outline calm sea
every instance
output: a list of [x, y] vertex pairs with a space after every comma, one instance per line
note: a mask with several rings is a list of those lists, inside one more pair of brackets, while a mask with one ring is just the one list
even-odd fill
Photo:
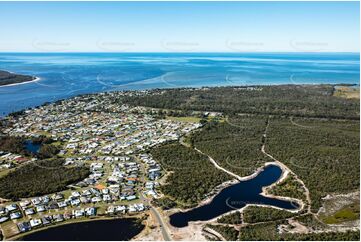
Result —
[[264, 85], [287, 84], [345, 83], [354, 84], [359, 84], [360, 68], [359, 53], [235, 53], [105, 53], [0, 53], [0, 69], [23, 74], [35, 75], [42, 79], [38, 82], [6, 87], [0, 87], [0, 116], [29, 107], [33, 107], [49, 101], [53, 101], [81, 94], [115, 90], [137, 90], [155, 88], [195, 87], [206, 86], [247, 85], [266, 84]]

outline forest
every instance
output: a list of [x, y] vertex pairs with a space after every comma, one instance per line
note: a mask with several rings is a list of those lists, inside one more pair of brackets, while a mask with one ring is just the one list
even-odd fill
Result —
[[244, 226], [239, 228], [239, 230], [231, 226], [215, 225], [207, 224], [207, 226], [221, 234], [226, 240], [251, 241], [314, 241], [359, 241], [360, 237], [359, 231], [335, 232], [323, 232], [300, 234], [302, 233], [284, 233], [280, 234], [277, 228], [280, 224], [284, 224], [286, 221], [280, 221], [276, 222], [270, 222]]
[[210, 156], [221, 166], [241, 176], [245, 176], [253, 174], [257, 168], [261, 167], [266, 161], [273, 161], [261, 152], [262, 140], [263, 133], [266, 126], [267, 117], [260, 115], [244, 115], [240, 116], [229, 117], [226, 122], [210, 122], [206, 124], [202, 130], [193, 135], [189, 139], [191, 144], [206, 154]]
[[219, 233], [228, 241], [234, 241], [238, 240], [238, 238], [239, 232], [235, 229], [234, 228], [229, 226], [215, 225], [207, 224], [207, 228], [208, 227]]
[[232, 87], [220, 87], [196, 89], [190, 88], [171, 89], [161, 90], [157, 89], [150, 91], [150, 95], [138, 96], [130, 96], [124, 97], [122, 101], [132, 105], [154, 107], [156, 108], [167, 109], [205, 111], [211, 111], [222, 112], [228, 115], [239, 113], [282, 115], [304, 117], [359, 119], [359, 100], [342, 98], [333, 95], [334, 91], [334, 86], [330, 85], [281, 85], [277, 86]]
[[32, 162], [19, 167], [0, 178], [0, 198], [15, 200], [25, 197], [33, 197], [65, 190], [67, 185], [84, 179], [89, 176], [89, 168], [85, 166], [81, 167], [63, 167], [64, 160], [60, 159], [49, 159], [47, 160], [41, 160]]
[[301, 200], [307, 203], [306, 198], [305, 191], [300, 182], [296, 180], [293, 174], [289, 174], [286, 178], [286, 179], [279, 183], [275, 186], [270, 187], [272, 188], [267, 189], [268, 193], [274, 195], [278, 196], [296, 198]]
[[219, 223], [230, 224], [241, 224], [242, 222], [241, 213], [238, 211], [234, 212], [233, 212], [230, 214], [225, 215], [217, 219], [218, 224]]
[[267, 207], [253, 206], [249, 206], [244, 209], [243, 214], [243, 219], [245, 223], [253, 223], [281, 220], [295, 216], [295, 214], [284, 210]]
[[[54, 144], [54, 140], [50, 138], [43, 136], [29, 138], [27, 137], [4, 136], [0, 136], [0, 151], [8, 152], [25, 156], [26, 157], [35, 157], [41, 159], [51, 158], [55, 156], [60, 150], [58, 146]], [[29, 141], [35, 144], [41, 144], [39, 151], [37, 153], [33, 153], [27, 150], [25, 146], [25, 141]]]
[[360, 174], [359, 139], [359, 121], [347, 120], [296, 119], [274, 117], [270, 119], [270, 124], [268, 130], [266, 144], [266, 151], [270, 153], [285, 164], [302, 179], [310, 191], [313, 211], [317, 211], [321, 204], [321, 198], [333, 192], [345, 193], [359, 189]]
[[196, 206], [198, 202], [204, 199], [206, 195], [212, 191], [217, 186], [224, 182], [232, 179], [229, 175], [217, 169], [211, 164], [206, 156], [200, 154], [194, 150], [177, 143], [170, 143], [151, 150], [152, 155], [162, 166], [168, 173], [165, 185], [161, 186], [161, 192], [176, 202], [181, 206], [185, 207]]
[[[267, 223], [256, 224], [254, 225], [250, 225], [240, 228], [239, 235], [239, 240], [246, 241], [274, 240], [301, 241], [309, 240], [314, 241], [321, 241], [319, 240], [328, 241], [338, 241], [342, 240], [347, 241], [359, 241], [360, 235], [359, 231], [335, 232], [331, 232], [309, 233], [305, 234], [295, 233], [287, 233], [280, 234], [277, 229], [278, 225], [283, 222], [269, 222]], [[223, 231], [226, 233], [227, 230]]]
[[10, 152], [10, 153], [23, 155], [26, 156], [30, 156], [31, 154], [25, 148], [24, 141], [25, 143], [25, 138], [20, 137], [8, 136], [0, 136], [0, 151]]
[[0, 86], [5, 85], [13, 84], [18, 83], [26, 82], [31, 81], [35, 79], [33, 76], [23, 75], [10, 73], [10, 72], [0, 70]]

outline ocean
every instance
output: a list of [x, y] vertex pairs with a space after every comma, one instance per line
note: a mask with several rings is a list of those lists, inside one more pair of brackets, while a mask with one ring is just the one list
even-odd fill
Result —
[[347, 83], [360, 85], [360, 53], [0, 53], [0, 70], [3, 70], [40, 77], [40, 81], [20, 85], [0, 87], [0, 117], [8, 113], [81, 94], [118, 90], [141, 90], [155, 88], [165, 88], [215, 86], [262, 85], [295, 84]]

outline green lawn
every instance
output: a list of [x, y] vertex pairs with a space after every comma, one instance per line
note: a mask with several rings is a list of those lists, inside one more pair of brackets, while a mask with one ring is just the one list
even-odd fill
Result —
[[191, 116], [183, 117], [178, 117], [168, 116], [165, 118], [173, 121], [186, 122], [190, 122], [197, 123], [202, 119], [200, 118]]
[[335, 213], [329, 216], [326, 216], [322, 217], [322, 219], [325, 223], [330, 224], [336, 224], [348, 221], [359, 219], [359, 204], [356, 202], [352, 204], [341, 209]]

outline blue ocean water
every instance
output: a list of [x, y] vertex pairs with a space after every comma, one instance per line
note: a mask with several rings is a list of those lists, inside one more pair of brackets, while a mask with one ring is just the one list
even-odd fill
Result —
[[22, 74], [27, 74], [41, 77], [40, 81], [20, 85], [0, 87], [0, 116], [29, 107], [33, 107], [41, 104], [81, 94], [115, 90], [137, 90], [155, 88], [249, 85], [302, 84], [331, 83], [342, 83], [359, 84], [360, 70], [359, 53], [0, 53], [0, 70], [5, 70]]

